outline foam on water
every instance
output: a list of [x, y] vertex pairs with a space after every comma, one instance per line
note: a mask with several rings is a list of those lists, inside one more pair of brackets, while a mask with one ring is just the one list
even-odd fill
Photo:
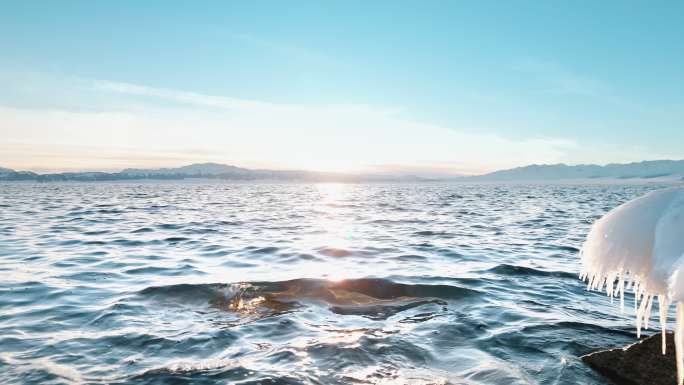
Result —
[[623, 204], [609, 212], [593, 225], [581, 252], [583, 266], [580, 277], [588, 281], [588, 288], [594, 290], [605, 290], [609, 297], [619, 296], [621, 308], [624, 308], [624, 297], [625, 289], [631, 287], [635, 295], [634, 300], [636, 319], [637, 336], [640, 337], [642, 326], [648, 328], [654, 298], [658, 297], [660, 321], [662, 332], [662, 351], [665, 355], [665, 337], [669, 304], [673, 301], [677, 302], [676, 317], [675, 340], [679, 384], [684, 383], [684, 281], [682, 273], [684, 262], [684, 187], [674, 187], [652, 192]]

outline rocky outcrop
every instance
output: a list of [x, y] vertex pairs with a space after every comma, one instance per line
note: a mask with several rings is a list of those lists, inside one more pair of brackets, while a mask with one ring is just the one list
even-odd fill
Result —
[[672, 333], [667, 334], [667, 354], [662, 356], [661, 335], [659, 333], [643, 339], [636, 343], [625, 347], [594, 352], [581, 357], [582, 361], [618, 385], [676, 385], [676, 369], [674, 339]]

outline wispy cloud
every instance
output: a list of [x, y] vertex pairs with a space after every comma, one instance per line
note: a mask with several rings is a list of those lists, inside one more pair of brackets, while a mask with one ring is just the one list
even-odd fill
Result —
[[243, 99], [208, 95], [192, 92], [150, 87], [134, 84], [101, 80], [94, 80], [92, 83], [94, 89], [102, 91], [131, 95], [152, 97], [172, 101], [208, 107], [213, 107], [232, 110], [293, 110], [297, 107], [280, 104], [274, 104], [258, 101]]
[[389, 115], [399, 113], [401, 109], [394, 107], [369, 106], [360, 104], [332, 104], [312, 106], [307, 106], [292, 104], [266, 102], [247, 99], [210, 95], [180, 90], [165, 89], [133, 84], [103, 80], [91, 80], [92, 89], [116, 94], [142, 96], [189, 105], [244, 112], [293, 113], [311, 113], [315, 111], [321, 113], [328, 113], [334, 110], [342, 110], [355, 113], [366, 113], [370, 111], [377, 114]]
[[[515, 139], [478, 131], [476, 127], [443, 126], [405, 119], [396, 109], [363, 105], [288, 105], [102, 80], [89, 80], [90, 89], [77, 96], [83, 89], [84, 80], [78, 80], [71, 87], [72, 103], [87, 105], [95, 92], [103, 101], [111, 94], [131, 101], [118, 105], [116, 109], [83, 110], [64, 108], [30, 108], [0, 107], [1, 134], [3, 147], [0, 151], [0, 165], [22, 169], [73, 167], [80, 164], [82, 168], [103, 168], [139, 166], [171, 166], [204, 160], [231, 163], [247, 167], [289, 168], [334, 171], [398, 170], [442, 173], [460, 172], [475, 173], [533, 163], [577, 162], [592, 159], [607, 161], [639, 160], [649, 156], [642, 148], [624, 151], [579, 143], [571, 139], [555, 137], [524, 137]], [[62, 87], [70, 87], [64, 82], [55, 82]]]
[[527, 73], [536, 77], [545, 84], [542, 92], [551, 94], [564, 95], [571, 95], [595, 97], [603, 97], [608, 96], [611, 92], [610, 87], [600, 80], [574, 72], [554, 62], [531, 59], [526, 59], [515, 63], [514, 68], [518, 71]]
[[202, 148], [182, 147], [175, 148], [171, 147], [161, 148], [152, 144], [148, 146], [141, 146], [137, 144], [125, 146], [102, 143], [98, 145], [80, 145], [64, 143], [58, 143], [54, 141], [34, 141], [30, 142], [16, 142], [0, 143], [1, 162], [19, 170], [29, 170], [37, 172], [99, 171], [119, 171], [125, 168], [142, 167], [157, 167], [226, 160], [223, 153], [215, 151], [208, 151]]

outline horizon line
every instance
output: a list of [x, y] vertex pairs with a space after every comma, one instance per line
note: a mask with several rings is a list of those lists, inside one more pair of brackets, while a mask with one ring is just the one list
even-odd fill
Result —
[[421, 168], [417, 165], [393, 165], [398, 168], [393, 171], [386, 170], [382, 171], [366, 171], [362, 172], [344, 171], [329, 171], [310, 169], [284, 168], [263, 168], [259, 167], [255, 168], [245, 167], [230, 163], [210, 162], [212, 161], [186, 163], [174, 166], [152, 167], [128, 167], [117, 169], [103, 169], [95, 170], [83, 169], [77, 170], [61, 169], [55, 168], [51, 170], [38, 168], [17, 169], [0, 165], [0, 169], [6, 169], [16, 172], [29, 172], [40, 175], [79, 173], [102, 173], [115, 174], [122, 173], [127, 170], [134, 170], [157, 171], [178, 169], [183, 167], [207, 165], [233, 167], [248, 171], [302, 172], [324, 174], [353, 176], [374, 175], [388, 175], [393, 174], [398, 175], [409, 176], [413, 175], [417, 176], [429, 174], [440, 174], [444, 177], [463, 177], [482, 176], [497, 172], [517, 169], [535, 166], [562, 166], [571, 167], [592, 166], [603, 167], [625, 165], [630, 165], [653, 162], [682, 162], [684, 159], [670, 159], [662, 158], [660, 159], [647, 159], [622, 163], [618, 162], [602, 163], [567, 163], [563, 162], [555, 163], [532, 163], [520, 166], [499, 169], [478, 173], [438, 172], [434, 171], [430, 172], [421, 172], [401, 170], [402, 167], [409, 168]]

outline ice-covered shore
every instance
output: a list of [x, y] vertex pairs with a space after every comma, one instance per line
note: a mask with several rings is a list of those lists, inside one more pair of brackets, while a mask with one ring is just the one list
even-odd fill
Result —
[[581, 278], [588, 281], [588, 288], [592, 290], [605, 290], [610, 297], [620, 297], [620, 307], [624, 307], [624, 290], [632, 290], [635, 295], [636, 324], [638, 336], [643, 326], [647, 328], [654, 300], [657, 296], [662, 330], [662, 351], [665, 355], [665, 334], [668, 309], [672, 301], [676, 303], [675, 349], [679, 384], [684, 384], [684, 268], [684, 187], [674, 187], [649, 193], [626, 203], [612, 210], [594, 224], [581, 251], [582, 265]]

